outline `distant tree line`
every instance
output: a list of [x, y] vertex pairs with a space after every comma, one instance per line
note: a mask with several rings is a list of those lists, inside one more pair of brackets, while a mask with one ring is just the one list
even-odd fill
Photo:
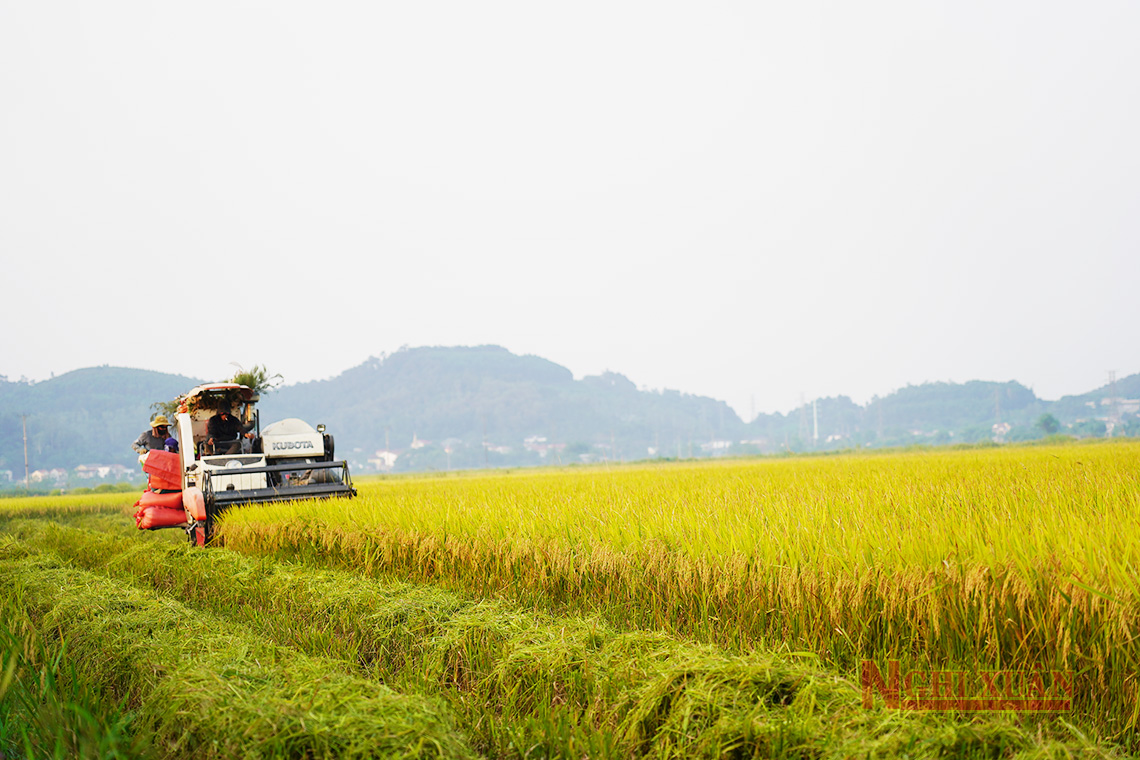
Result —
[[[1016, 382], [925, 383], [906, 387], [861, 405], [844, 396], [811, 400], [787, 413], [763, 414], [745, 423], [725, 402], [670, 390], [644, 390], [617, 372], [575, 379], [569, 370], [539, 357], [515, 355], [498, 346], [465, 348], [414, 348], [374, 358], [331, 379], [279, 387], [259, 404], [263, 424], [290, 416], [325, 425], [336, 438], [337, 453], [360, 471], [372, 468], [379, 450], [397, 452], [396, 470], [433, 470], [623, 460], [820, 451], [855, 448], [1035, 440], [1048, 436], [1103, 437], [1140, 435], [1140, 417], [1119, 399], [1140, 399], [1140, 374], [1116, 382], [1116, 402], [1105, 388], [1051, 402], [1038, 399], [1032, 390]], [[158, 402], [168, 402], [202, 381], [196, 379], [141, 370], [103, 367], [80, 370], [37, 383], [0, 381], [0, 471], [10, 470], [15, 481], [23, 478], [22, 415], [27, 415], [30, 469], [73, 468], [79, 464], [137, 464], [129, 445], [147, 426]], [[246, 373], [249, 382], [273, 385], [281, 380], [258, 365]]]

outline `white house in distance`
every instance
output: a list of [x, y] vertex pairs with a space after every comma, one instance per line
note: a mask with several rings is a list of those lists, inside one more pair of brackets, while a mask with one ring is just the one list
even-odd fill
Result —
[[386, 450], [378, 450], [373, 457], [368, 459], [368, 463], [380, 471], [391, 471], [399, 456], [397, 452]]
[[46, 470], [42, 469], [33, 471], [29, 474], [29, 481], [32, 483], [42, 483], [46, 481], [58, 484], [66, 483], [68, 475], [67, 470], [60, 468], [55, 468], [50, 470]]
[[525, 450], [537, 453], [544, 459], [553, 451], [560, 454], [566, 447], [565, 443], [550, 443], [545, 436], [534, 435], [525, 438], [523, 446]]
[[133, 470], [132, 470], [121, 464], [106, 465], [96, 464], [87, 464], [74, 467], [74, 472], [76, 477], [84, 480], [96, 478], [103, 479], [111, 478], [117, 480], [128, 479]]

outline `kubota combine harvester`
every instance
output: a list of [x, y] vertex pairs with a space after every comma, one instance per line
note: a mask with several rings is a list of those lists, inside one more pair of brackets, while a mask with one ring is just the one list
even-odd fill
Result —
[[321, 424], [314, 428], [298, 418], [285, 419], [261, 428], [255, 405], [259, 396], [247, 386], [231, 383], [199, 385], [178, 399], [177, 426], [180, 452], [150, 451], [142, 463], [151, 484], [137, 504], [136, 521], [139, 529], [184, 528], [195, 545], [203, 546], [213, 540], [216, 518], [228, 508], [244, 504], [290, 500], [355, 496], [347, 462], [334, 460], [333, 439]]

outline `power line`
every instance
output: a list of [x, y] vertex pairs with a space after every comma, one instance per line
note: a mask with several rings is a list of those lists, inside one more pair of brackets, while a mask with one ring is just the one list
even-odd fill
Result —
[[21, 414], [23, 433], [23, 446], [24, 452], [25, 474], [24, 485], [25, 483], [25, 490], [28, 491], [30, 487], [29, 465], [27, 443], [27, 437], [26, 414]]
[[1115, 427], [1119, 422], [1120, 416], [1118, 408], [1118, 397], [1116, 383], [1116, 370], [1109, 370], [1108, 375], [1110, 392], [1111, 396], [1110, 401], [1110, 424], [1107, 429], [1107, 437], [1111, 437]]

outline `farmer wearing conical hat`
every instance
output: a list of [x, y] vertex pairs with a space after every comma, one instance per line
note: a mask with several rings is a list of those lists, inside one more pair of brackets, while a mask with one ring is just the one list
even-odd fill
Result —
[[142, 433], [132, 445], [133, 449], [142, 456], [151, 450], [164, 450], [166, 441], [170, 434], [169, 423], [166, 417], [160, 414], [151, 420], [150, 428]]

